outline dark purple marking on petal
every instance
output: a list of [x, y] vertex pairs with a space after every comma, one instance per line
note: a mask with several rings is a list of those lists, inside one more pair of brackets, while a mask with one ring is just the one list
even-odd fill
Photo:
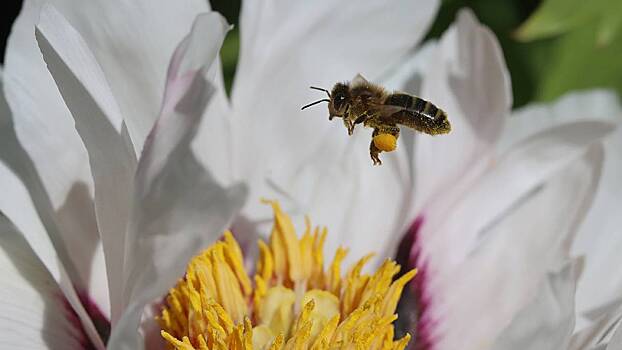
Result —
[[413, 337], [408, 347], [409, 350], [433, 350], [435, 342], [435, 331], [437, 328], [437, 321], [430, 313], [431, 296], [427, 288], [428, 274], [429, 269], [427, 262], [423, 261], [421, 254], [421, 237], [419, 233], [424, 222], [424, 218], [420, 215], [415, 219], [413, 223], [407, 231], [399, 245], [396, 257], [396, 262], [403, 266], [402, 273], [416, 267], [418, 271], [416, 275], [404, 291], [398, 305], [398, 311], [399, 317], [396, 323], [396, 335], [399, 337], [406, 333], [410, 333]]
[[111, 329], [111, 325], [110, 321], [103, 313], [98, 305], [89, 297], [87, 293], [83, 291], [78, 294], [80, 300], [85, 308], [87, 313], [90, 317], [99, 335], [106, 345], [110, 336]]
[[[110, 335], [111, 325], [109, 320], [101, 311], [101, 310], [89, 296], [86, 292], [82, 291], [83, 292], [78, 292], [78, 296], [85, 310], [91, 319], [96, 329], [96, 330], [104, 343], [106, 345]], [[77, 341], [82, 345], [81, 350], [95, 350], [96, 348], [87, 335], [77, 314], [64, 295], [60, 294], [59, 297], [65, 308], [65, 314], [67, 318], [77, 331], [76, 333], [78, 338]]]

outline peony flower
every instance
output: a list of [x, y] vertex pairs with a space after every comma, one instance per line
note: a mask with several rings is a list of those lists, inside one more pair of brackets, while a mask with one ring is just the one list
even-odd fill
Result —
[[[256, 209], [257, 196], [283, 195], [268, 175], [287, 169], [287, 175], [298, 172], [320, 146], [330, 151], [336, 131], [322, 119], [282, 119], [285, 112], [296, 112], [309, 95], [296, 95], [313, 79], [325, 84], [363, 70], [375, 76], [413, 47], [422, 36], [438, 5], [437, 1], [406, 2], [391, 7], [357, 3], [347, 6], [327, 3], [323, 5], [245, 3], [242, 18], [242, 53], [231, 106], [227, 105], [220, 80], [218, 62], [212, 64], [228, 26], [201, 1], [188, 1], [186, 5], [148, 2], [55, 2], [47, 6], [38, 1], [26, 1], [9, 39], [3, 82], [3, 124], [0, 209], [3, 214], [3, 266], [7, 276], [3, 289], [14, 303], [4, 305], [5, 322], [12, 331], [18, 323], [19, 332], [3, 332], [7, 344], [43, 348], [105, 348], [116, 348], [133, 349], [163, 340], [147, 328], [152, 318], [137, 332], [146, 305], [163, 296], [182, 274], [187, 260], [222, 234], [250, 190], [242, 216], [237, 214], [233, 227], [238, 237], [251, 237], [268, 213]], [[263, 144], [273, 157], [259, 162], [253, 151]], [[376, 41], [377, 52], [369, 54], [365, 40]], [[293, 50], [303, 36], [313, 44]], [[375, 16], [374, 25], [356, 20], [364, 16]], [[294, 83], [268, 89], [264, 82]], [[385, 40], [395, 30], [408, 34]], [[262, 123], [256, 123], [251, 115], [264, 115]], [[303, 120], [311, 122], [303, 128], [292, 129]], [[276, 134], [272, 134], [265, 126], [275, 124]], [[277, 30], [276, 23], [293, 30]], [[296, 140], [297, 150], [289, 148]], [[211, 173], [202, 168], [208, 163]]]
[[[334, 298], [308, 298], [314, 289], [335, 295], [344, 318], [362, 306], [379, 325], [379, 338], [392, 334], [392, 305], [350, 303], [345, 296], [360, 289], [335, 289], [334, 285], [291, 276], [297, 242], [308, 255], [309, 234], [295, 240], [292, 229], [306, 213], [331, 228], [324, 244], [326, 252], [338, 251], [337, 244], [348, 244], [350, 260], [364, 257], [371, 247], [381, 259], [392, 256], [405, 231], [409, 230], [414, 250], [405, 242], [407, 261], [417, 266], [414, 298], [405, 297], [401, 317], [419, 316], [410, 346], [436, 349], [485, 348], [530, 336], [519, 320], [534, 314], [531, 302], [543, 299], [546, 307], [559, 305], [565, 316], [574, 298], [537, 298], [542, 286], [573, 285], [578, 267], [566, 254], [572, 235], [590, 201], [600, 171], [601, 143], [614, 126], [604, 121], [561, 122], [516, 133], [503, 123], [510, 113], [511, 98], [509, 78], [496, 39], [467, 11], [441, 40], [406, 58], [433, 18], [437, 1], [406, 2], [389, 6], [372, 3], [346, 5], [260, 2], [244, 2], [241, 20], [241, 55], [231, 98], [226, 100], [215, 58], [228, 25], [198, 0], [186, 4], [54, 2], [54, 7], [27, 1], [9, 42], [3, 83], [12, 118], [4, 119], [1, 185], [8, 195], [0, 199], [3, 222], [3, 265], [9, 277], [3, 290], [22, 307], [4, 306], [13, 333], [6, 332], [7, 344], [45, 348], [103, 348], [110, 328], [109, 348], [132, 349], [160, 344], [159, 330], [150, 329], [154, 316], [142, 310], [171, 289], [159, 318], [168, 342], [200, 341], [198, 334], [222, 327], [227, 336], [247, 342], [249, 333], [273, 336], [289, 327], [294, 342], [315, 333], [308, 320], [322, 321], [315, 312], [335, 309]], [[367, 151], [370, 135], [360, 131], [348, 139], [344, 129], [328, 122], [323, 110], [297, 110], [314, 97], [307, 85], [328, 86], [359, 73], [431, 99], [448, 112], [454, 132], [443, 139], [403, 133], [397, 151], [387, 155], [383, 167], [371, 169]], [[262, 248], [257, 273], [267, 286], [255, 281], [249, 293], [241, 264], [257, 234], [268, 232], [272, 214], [259, 204], [258, 197], [279, 198], [292, 223], [277, 209], [275, 231], [288, 245], [283, 251], [270, 247], [276, 270], [268, 274], [268, 250]], [[218, 285], [233, 292], [215, 295], [200, 286], [218, 273], [214, 266], [223, 267], [231, 279]], [[261, 308], [280, 307], [287, 317], [273, 323], [261, 315]], [[191, 312], [196, 291], [208, 307], [199, 323]], [[237, 297], [236, 285], [246, 297], [265, 298], [245, 312]], [[166, 312], [189, 321], [186, 334], [166, 320]], [[294, 296], [294, 304], [271, 301], [269, 289]], [[368, 278], [352, 269], [339, 284]], [[229, 233], [222, 242], [214, 242], [228, 226], [240, 241], [240, 250]], [[179, 280], [189, 259], [202, 248], [208, 249], [191, 260], [184, 280]], [[326, 280], [332, 271], [317, 269], [314, 275]], [[278, 251], [288, 256], [277, 268]], [[185, 302], [175, 312], [174, 300]], [[412, 272], [397, 281], [412, 279]]]

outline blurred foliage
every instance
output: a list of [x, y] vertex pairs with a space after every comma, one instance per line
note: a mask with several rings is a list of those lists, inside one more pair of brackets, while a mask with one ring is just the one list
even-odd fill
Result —
[[213, 10], [217, 11], [225, 17], [229, 23], [233, 25], [233, 29], [228, 33], [224, 41], [220, 54], [222, 62], [224, 79], [226, 91], [230, 93], [236, 69], [239, 50], [239, 15], [241, 3], [240, 0], [209, 0]]
[[[491, 28], [501, 44], [512, 79], [514, 106], [519, 107], [533, 101], [550, 101], [571, 90], [599, 87], [614, 88], [622, 95], [622, 0], [504, 0], [443, 0], [436, 19], [428, 34], [427, 39], [438, 38], [450, 26], [459, 10], [465, 7], [471, 8], [481, 22]], [[229, 91], [234, 76], [239, 48], [239, 34], [238, 27], [240, 0], [211, 0], [213, 8], [223, 14], [236, 28], [227, 35], [221, 54], [226, 85]]]
[[239, 50], [239, 28], [236, 26], [228, 33], [226, 38], [221, 49], [220, 54], [222, 62], [224, 79], [225, 85], [227, 92], [231, 91], [232, 84], [236, 69]]
[[540, 39], [551, 40], [548, 56], [540, 58], [540, 62], [546, 69], [541, 74], [539, 89], [536, 99], [550, 100], [569, 90], [596, 87], [604, 87], [616, 89], [622, 95], [622, 1], [618, 0], [546, 0], [516, 32], [517, 39], [527, 42], [535, 42]]
[[550, 37], [562, 34], [567, 34], [584, 26], [591, 26], [596, 30], [594, 38], [596, 43], [599, 47], [607, 46], [615, 40], [622, 29], [622, 2], [617, 0], [593, 0], [589, 2], [582, 0], [546, 0], [538, 9], [517, 31], [517, 38], [526, 41]]

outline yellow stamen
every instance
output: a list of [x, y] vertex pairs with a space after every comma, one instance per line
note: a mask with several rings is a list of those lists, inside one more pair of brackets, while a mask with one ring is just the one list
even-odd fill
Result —
[[260, 254], [253, 283], [244, 268], [242, 251], [230, 232], [225, 233], [222, 241], [217, 242], [190, 261], [186, 274], [169, 293], [158, 321], [162, 329], [161, 333], [171, 349], [182, 350], [275, 350], [382, 349], [403, 349], [407, 346], [410, 335], [394, 341], [393, 323], [397, 317], [395, 310], [404, 287], [414, 276], [417, 271], [411, 270], [393, 282], [400, 269], [399, 265], [387, 259], [374, 274], [365, 274], [362, 269], [373, 258], [372, 253], [362, 258], [342, 275], [341, 264], [347, 253], [347, 249], [339, 248], [325, 272], [323, 250], [327, 229], [312, 228], [310, 220], [306, 217], [306, 229], [302, 237], [298, 239], [291, 220], [276, 202], [266, 202], [273, 206], [275, 221], [269, 244], [259, 241]]
[[397, 145], [397, 140], [395, 136], [390, 134], [380, 134], [373, 137], [373, 141], [375, 146], [382, 151], [389, 152], [393, 151], [396, 149]]

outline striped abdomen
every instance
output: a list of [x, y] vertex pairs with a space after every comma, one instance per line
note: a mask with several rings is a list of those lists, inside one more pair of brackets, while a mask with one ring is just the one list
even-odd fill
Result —
[[383, 104], [401, 107], [405, 109], [392, 115], [392, 116], [398, 124], [401, 124], [431, 135], [442, 134], [448, 133], [451, 129], [446, 113], [430, 102], [420, 98], [406, 94], [398, 93], [388, 96]]

